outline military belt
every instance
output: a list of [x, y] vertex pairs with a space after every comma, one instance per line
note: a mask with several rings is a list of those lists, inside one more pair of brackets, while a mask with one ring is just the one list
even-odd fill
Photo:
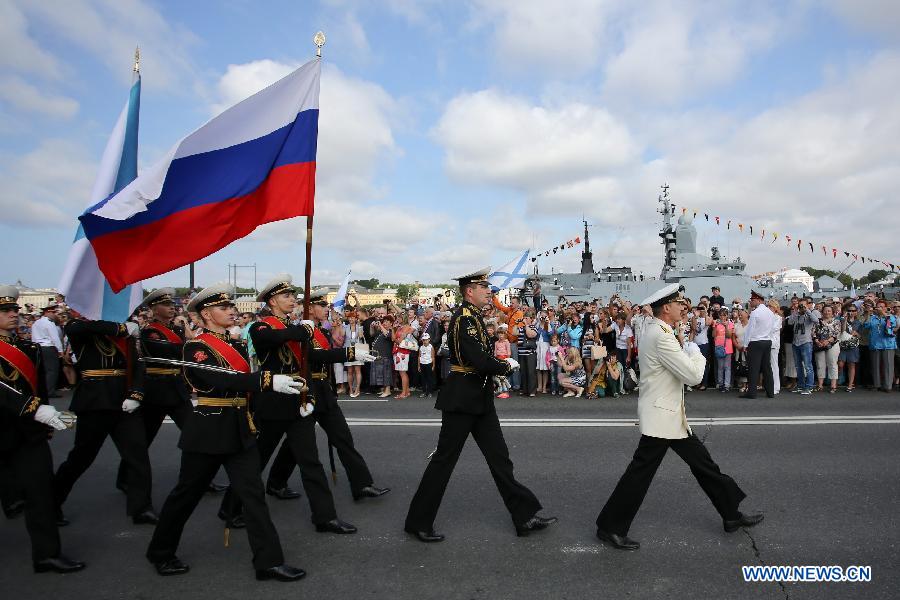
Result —
[[176, 376], [181, 374], [181, 370], [174, 368], [146, 367], [146, 374], [153, 375]]
[[197, 397], [197, 403], [199, 406], [220, 407], [230, 407], [239, 408], [247, 406], [247, 399], [242, 397], [230, 398]]
[[86, 369], [81, 371], [81, 375], [84, 377], [97, 377], [95, 378], [125, 376], [127, 372], [123, 369]]
[[464, 366], [452, 364], [450, 366], [450, 371], [453, 372], [471, 374], [477, 374], [478, 372], [474, 367]]

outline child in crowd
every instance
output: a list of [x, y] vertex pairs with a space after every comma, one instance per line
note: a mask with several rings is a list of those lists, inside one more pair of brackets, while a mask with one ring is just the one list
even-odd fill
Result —
[[[507, 338], [507, 334], [505, 329], [501, 328], [497, 334], [498, 339], [494, 344], [494, 356], [499, 360], [504, 361], [511, 356], [511, 345]], [[503, 399], [509, 398], [509, 394], [506, 392], [502, 392], [496, 397]]]
[[585, 396], [590, 399], [605, 397], [606, 393], [607, 379], [607, 364], [605, 360], [600, 359], [595, 367], [590, 376], [590, 382], [587, 387]]
[[586, 373], [591, 374], [594, 370], [594, 362], [591, 349], [595, 342], [594, 339], [594, 332], [592, 328], [589, 328], [583, 331], [581, 353], [582, 359]]
[[618, 361], [616, 354], [609, 354], [607, 357], [606, 370], [606, 385], [608, 393], [614, 398], [616, 398], [622, 393], [621, 382], [621, 375], [622, 377], [621, 365]]
[[421, 343], [419, 347], [419, 362], [422, 387], [422, 392], [421, 397], [425, 398], [430, 397], [435, 386], [435, 376], [434, 372], [435, 362], [434, 349], [431, 343], [430, 336], [427, 332], [422, 334], [420, 339]]
[[546, 354], [546, 360], [548, 365], [548, 369], [550, 381], [550, 395], [559, 395], [560, 390], [559, 383], [559, 367], [558, 354], [561, 349], [558, 335], [554, 333], [550, 337], [549, 347]]

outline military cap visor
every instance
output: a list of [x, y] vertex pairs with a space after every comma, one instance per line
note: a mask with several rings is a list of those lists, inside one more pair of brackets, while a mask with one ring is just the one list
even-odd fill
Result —
[[283, 273], [278, 275], [263, 286], [260, 291], [257, 297], [257, 302], [266, 302], [271, 298], [279, 294], [286, 292], [296, 293], [296, 289], [293, 287], [291, 274]]
[[640, 305], [649, 305], [656, 308], [672, 302], [684, 302], [683, 292], [685, 288], [676, 283], [667, 286], [659, 290], [641, 302]]
[[142, 305], [144, 306], [151, 307], [156, 305], [169, 303], [174, 304], [175, 300], [175, 292], [174, 288], [160, 288], [152, 292], [143, 300]]
[[471, 284], [488, 285], [488, 281], [492, 268], [489, 266], [473, 273], [453, 278], [453, 279], [457, 281], [460, 287]]
[[0, 310], [9, 310], [14, 309], [19, 310], [18, 300], [19, 294], [18, 289], [13, 286], [5, 285], [0, 287]]
[[235, 306], [231, 296], [231, 285], [224, 283], [220, 283], [208, 287], [200, 291], [190, 302], [187, 308], [189, 312], [199, 312], [205, 308], [215, 306]]

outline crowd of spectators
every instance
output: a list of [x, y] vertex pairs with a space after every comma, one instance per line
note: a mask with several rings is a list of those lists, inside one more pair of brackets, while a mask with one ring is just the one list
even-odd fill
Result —
[[[604, 303], [601, 299], [569, 302], [562, 296], [553, 305], [533, 286], [526, 295], [511, 294], [507, 305], [496, 298], [483, 311], [486, 333], [496, 358], [517, 360], [522, 367], [509, 377], [510, 391], [530, 398], [542, 393], [554, 396], [618, 397], [633, 390], [639, 381], [638, 358], [642, 331], [651, 315], [650, 309], [614, 296]], [[793, 298], [785, 308], [772, 299], [765, 305], [778, 317], [779, 326], [772, 331], [772, 367], [777, 389], [807, 394], [817, 391], [855, 390], [858, 386], [889, 391], [898, 384], [896, 364], [900, 359], [897, 337], [900, 332], [900, 301], [881, 299], [871, 292], [857, 299], [829, 299]], [[377, 307], [353, 306], [342, 314], [331, 310], [331, 318], [323, 324], [335, 346], [363, 345], [378, 357], [374, 363], [351, 362], [334, 365], [334, 383], [340, 392], [355, 398], [366, 392], [403, 400], [415, 392], [424, 397], [433, 396], [450, 373], [448, 335], [452, 307], [445, 304], [446, 298], [436, 297], [434, 306], [424, 306], [414, 299], [406, 306], [389, 302]], [[716, 291], [686, 305], [685, 317], [675, 330], [681, 341], [695, 341], [708, 360], [703, 380], [693, 389], [746, 392], [748, 384], [746, 331], [750, 312], [739, 297], [727, 302]], [[51, 398], [75, 383], [74, 359], [62, 328], [70, 317], [62, 296], [41, 311], [27, 306], [20, 314], [19, 336], [41, 344]], [[191, 338], [202, 327], [198, 317], [184, 310], [189, 297], [176, 307], [176, 321]], [[248, 327], [262, 315], [245, 311], [229, 333], [250, 343]], [[150, 319], [149, 310], [138, 310], [132, 318], [143, 327]]]

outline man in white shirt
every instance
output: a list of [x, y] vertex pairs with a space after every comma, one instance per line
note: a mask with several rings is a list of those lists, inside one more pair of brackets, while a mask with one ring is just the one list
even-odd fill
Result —
[[60, 359], [63, 354], [63, 346], [58, 326], [58, 305], [51, 304], [43, 309], [43, 316], [32, 325], [32, 342], [39, 344], [41, 348], [42, 359], [45, 367], [47, 393], [49, 398], [58, 398], [62, 396], [55, 390], [60, 371]]
[[771, 362], [772, 332], [777, 325], [777, 316], [764, 304], [764, 297], [752, 289], [750, 300], [751, 312], [744, 335], [747, 344], [748, 362], [748, 388], [747, 393], [740, 395], [741, 398], [756, 399], [759, 377], [762, 372], [764, 387], [768, 398], [774, 398], [774, 380]]
[[[682, 349], [674, 330], [677, 322], [683, 319], [683, 298], [679, 284], [671, 284], [647, 298], [642, 304], [652, 306], [654, 317], [645, 324], [639, 356], [641, 371], [638, 406], [641, 437], [632, 460], [596, 520], [598, 538], [614, 548], [621, 550], [638, 550], [640, 543], [628, 537], [628, 533], [658, 468], [670, 447], [685, 463], [722, 518], [725, 531], [731, 533], [743, 527], [752, 527], [763, 520], [762, 514], [743, 514], [738, 506], [746, 495], [732, 478], [721, 471], [702, 442], [692, 431], [687, 421], [684, 397], [685, 386], [700, 383], [707, 362], [694, 342], [687, 341]], [[678, 506], [677, 501], [670, 501], [672, 507]]]

